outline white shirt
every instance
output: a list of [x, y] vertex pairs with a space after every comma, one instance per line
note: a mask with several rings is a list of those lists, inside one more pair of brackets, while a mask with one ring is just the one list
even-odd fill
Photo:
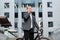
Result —
[[33, 23], [32, 18], [32, 14], [30, 14], [31, 22], [31, 28], [33, 28]]

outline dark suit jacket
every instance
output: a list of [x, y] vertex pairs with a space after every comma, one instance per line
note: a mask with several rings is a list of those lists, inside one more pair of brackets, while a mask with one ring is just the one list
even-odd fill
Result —
[[[24, 24], [22, 24], [22, 29], [25, 30], [30, 30], [31, 28], [31, 19], [29, 13], [25, 13], [23, 14]], [[37, 23], [36, 22], [35, 16], [32, 16], [33, 24], [33, 28], [37, 27], [39, 30], [39, 27]]]

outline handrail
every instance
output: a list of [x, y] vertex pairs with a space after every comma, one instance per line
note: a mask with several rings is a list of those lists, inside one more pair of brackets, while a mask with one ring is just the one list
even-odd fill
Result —
[[8, 31], [9, 33], [16, 37], [18, 37], [12, 33], [13, 32]]

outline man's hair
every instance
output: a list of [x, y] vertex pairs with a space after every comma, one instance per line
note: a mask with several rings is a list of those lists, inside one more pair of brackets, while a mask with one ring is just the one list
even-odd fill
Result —
[[28, 7], [32, 7], [33, 6], [29, 5], [27, 7], [28, 10]]

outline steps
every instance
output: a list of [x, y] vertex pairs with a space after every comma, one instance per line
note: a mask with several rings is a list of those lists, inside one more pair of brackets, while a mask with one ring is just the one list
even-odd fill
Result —
[[8, 40], [16, 40], [16, 38], [8, 38]]

